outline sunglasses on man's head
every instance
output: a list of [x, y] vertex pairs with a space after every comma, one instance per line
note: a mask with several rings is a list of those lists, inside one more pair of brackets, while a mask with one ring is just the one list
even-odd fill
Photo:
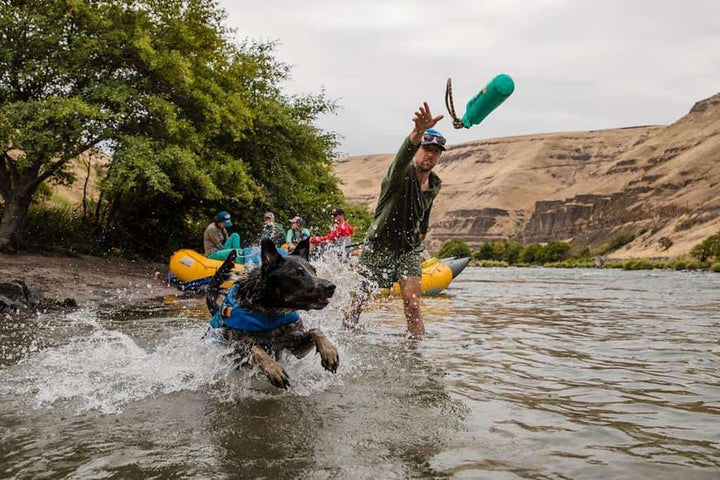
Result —
[[423, 142], [430, 142], [435, 143], [439, 145], [444, 146], [446, 142], [446, 138], [435, 135], [429, 134], [424, 134], [423, 137]]

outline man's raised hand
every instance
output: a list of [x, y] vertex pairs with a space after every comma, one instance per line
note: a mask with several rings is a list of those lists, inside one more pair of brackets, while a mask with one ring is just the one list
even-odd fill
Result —
[[410, 135], [410, 141], [414, 144], [419, 144], [422, 139], [422, 135], [426, 130], [435, 126], [444, 116], [440, 115], [433, 117], [427, 102], [424, 102], [415, 113], [413, 120], [414, 128]]
[[423, 105], [419, 107], [418, 111], [414, 115], [413, 121], [415, 125], [415, 129], [421, 132], [423, 132], [428, 129], [433, 127], [445, 116], [440, 115], [433, 117], [427, 102], [423, 102]]

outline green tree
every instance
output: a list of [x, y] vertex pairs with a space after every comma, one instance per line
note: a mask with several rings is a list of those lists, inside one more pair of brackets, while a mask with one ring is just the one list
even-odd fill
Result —
[[559, 262], [566, 259], [571, 248], [569, 244], [564, 242], [554, 241], [553, 242], [549, 242], [542, 248], [542, 252], [539, 259], [543, 263]]
[[713, 259], [720, 260], [720, 233], [717, 233], [708, 237], [700, 243], [696, 245], [691, 249], [690, 254], [702, 262]]
[[542, 250], [543, 248], [540, 244], [534, 243], [525, 246], [520, 255], [520, 261], [529, 264], [542, 263]]
[[515, 265], [518, 261], [523, 247], [520, 243], [514, 242], [508, 242], [505, 248], [502, 259], [510, 265]]
[[496, 260], [495, 256], [495, 252], [493, 244], [489, 242], [484, 242], [477, 251], [473, 253], [473, 260]]
[[492, 242], [493, 250], [493, 260], [499, 261], [503, 260], [507, 246], [507, 241], [503, 241], [497, 242]]
[[438, 256], [440, 258], [454, 257], [459, 258], [467, 258], [472, 256], [472, 252], [466, 243], [460, 240], [451, 240], [444, 243], [439, 251]]
[[354, 233], [352, 237], [352, 242], [359, 242], [363, 241], [372, 222], [373, 217], [363, 206], [347, 205], [343, 207], [346, 213], [346, 217], [348, 221], [354, 228]]
[[73, 179], [67, 163], [89, 148], [101, 147], [113, 153], [95, 217], [108, 241], [131, 244], [135, 248], [155, 253], [172, 246], [170, 239], [187, 242], [182, 233], [194, 230], [220, 208], [232, 210], [240, 226], [250, 230], [259, 209], [272, 208], [283, 215], [302, 211], [311, 221], [324, 205], [342, 200], [329, 162], [336, 138], [311, 126], [317, 115], [334, 110], [335, 106], [323, 96], [286, 97], [278, 86], [288, 75], [288, 67], [274, 60], [272, 43], [235, 43], [224, 23], [224, 13], [213, 0], [80, 0], [72, 1], [8, 0], [0, 3], [0, 160], [0, 194], [5, 202], [0, 227], [0, 249], [18, 245], [30, 202], [42, 182], [66, 182]]

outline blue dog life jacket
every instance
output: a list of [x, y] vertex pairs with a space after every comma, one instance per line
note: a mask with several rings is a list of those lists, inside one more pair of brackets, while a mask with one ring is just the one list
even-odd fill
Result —
[[249, 311], [242, 309], [234, 303], [235, 292], [238, 286], [234, 285], [230, 290], [223, 301], [219, 309], [210, 321], [210, 327], [215, 328], [226, 327], [251, 332], [262, 332], [271, 330], [284, 325], [291, 324], [299, 320], [301, 316], [296, 312], [291, 312], [283, 315], [275, 316], [268, 316], [261, 313]]

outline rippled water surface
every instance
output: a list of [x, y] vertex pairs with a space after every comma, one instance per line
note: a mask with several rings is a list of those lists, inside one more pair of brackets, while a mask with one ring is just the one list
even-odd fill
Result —
[[0, 319], [0, 478], [474, 478], [601, 479], [614, 478], [720, 479], [720, 275], [704, 273], [533, 269], [467, 269], [441, 297], [422, 300], [428, 335], [420, 343], [405, 338], [401, 304], [397, 300], [381, 302], [363, 315], [363, 331], [351, 335], [338, 328], [338, 309], [349, 300], [350, 277], [334, 278], [340, 288], [329, 308], [306, 315], [308, 324], [321, 327], [340, 350], [341, 366], [337, 376], [323, 371], [317, 356], [284, 360], [293, 387], [287, 392], [275, 391], [258, 373], [232, 370], [222, 348], [203, 336], [206, 319], [198, 302], [150, 311], [109, 313], [90, 310], [23, 320]]

